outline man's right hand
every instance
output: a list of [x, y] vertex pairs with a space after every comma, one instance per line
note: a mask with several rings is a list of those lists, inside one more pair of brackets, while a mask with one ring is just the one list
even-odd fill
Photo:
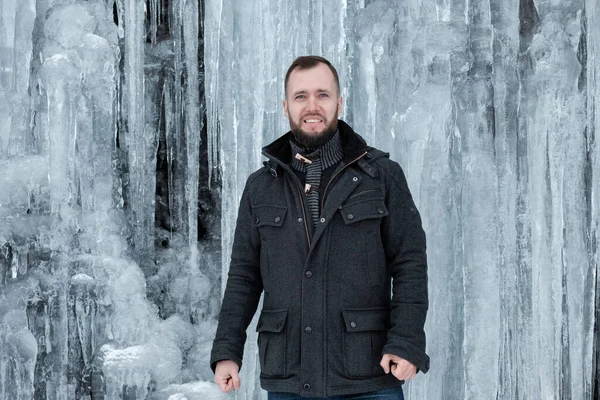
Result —
[[215, 370], [215, 375], [214, 382], [219, 386], [222, 391], [226, 393], [234, 389], [238, 390], [240, 386], [239, 367], [237, 363], [231, 360], [218, 361]]

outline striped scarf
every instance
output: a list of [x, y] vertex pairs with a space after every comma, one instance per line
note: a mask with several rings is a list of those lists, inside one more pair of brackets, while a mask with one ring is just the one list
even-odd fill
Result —
[[319, 219], [320, 209], [319, 203], [321, 176], [322, 171], [340, 162], [343, 158], [343, 154], [339, 132], [338, 130], [331, 139], [317, 149], [307, 149], [299, 146], [294, 141], [290, 141], [292, 152], [292, 157], [290, 165], [293, 169], [306, 173], [305, 188], [305, 193], [307, 197], [312, 220], [315, 229]]

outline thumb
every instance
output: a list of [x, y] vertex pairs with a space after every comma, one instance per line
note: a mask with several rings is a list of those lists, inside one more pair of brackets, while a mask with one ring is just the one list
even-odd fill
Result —
[[239, 390], [241, 385], [239, 374], [237, 371], [232, 371], [231, 376], [233, 387], [235, 390]]
[[390, 371], [390, 364], [391, 358], [388, 354], [384, 354], [381, 360], [380, 365], [383, 369], [386, 374], [388, 374]]

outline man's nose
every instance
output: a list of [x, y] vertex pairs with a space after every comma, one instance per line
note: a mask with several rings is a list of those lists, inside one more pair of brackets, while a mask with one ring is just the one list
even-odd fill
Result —
[[318, 107], [316, 99], [314, 96], [309, 96], [307, 104], [308, 109], [311, 110], [316, 110]]

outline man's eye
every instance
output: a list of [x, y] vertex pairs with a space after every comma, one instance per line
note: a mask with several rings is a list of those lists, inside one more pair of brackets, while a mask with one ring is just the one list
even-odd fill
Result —
[[324, 93], [322, 93], [321, 92], [320, 97], [329, 97], [328, 94]]

